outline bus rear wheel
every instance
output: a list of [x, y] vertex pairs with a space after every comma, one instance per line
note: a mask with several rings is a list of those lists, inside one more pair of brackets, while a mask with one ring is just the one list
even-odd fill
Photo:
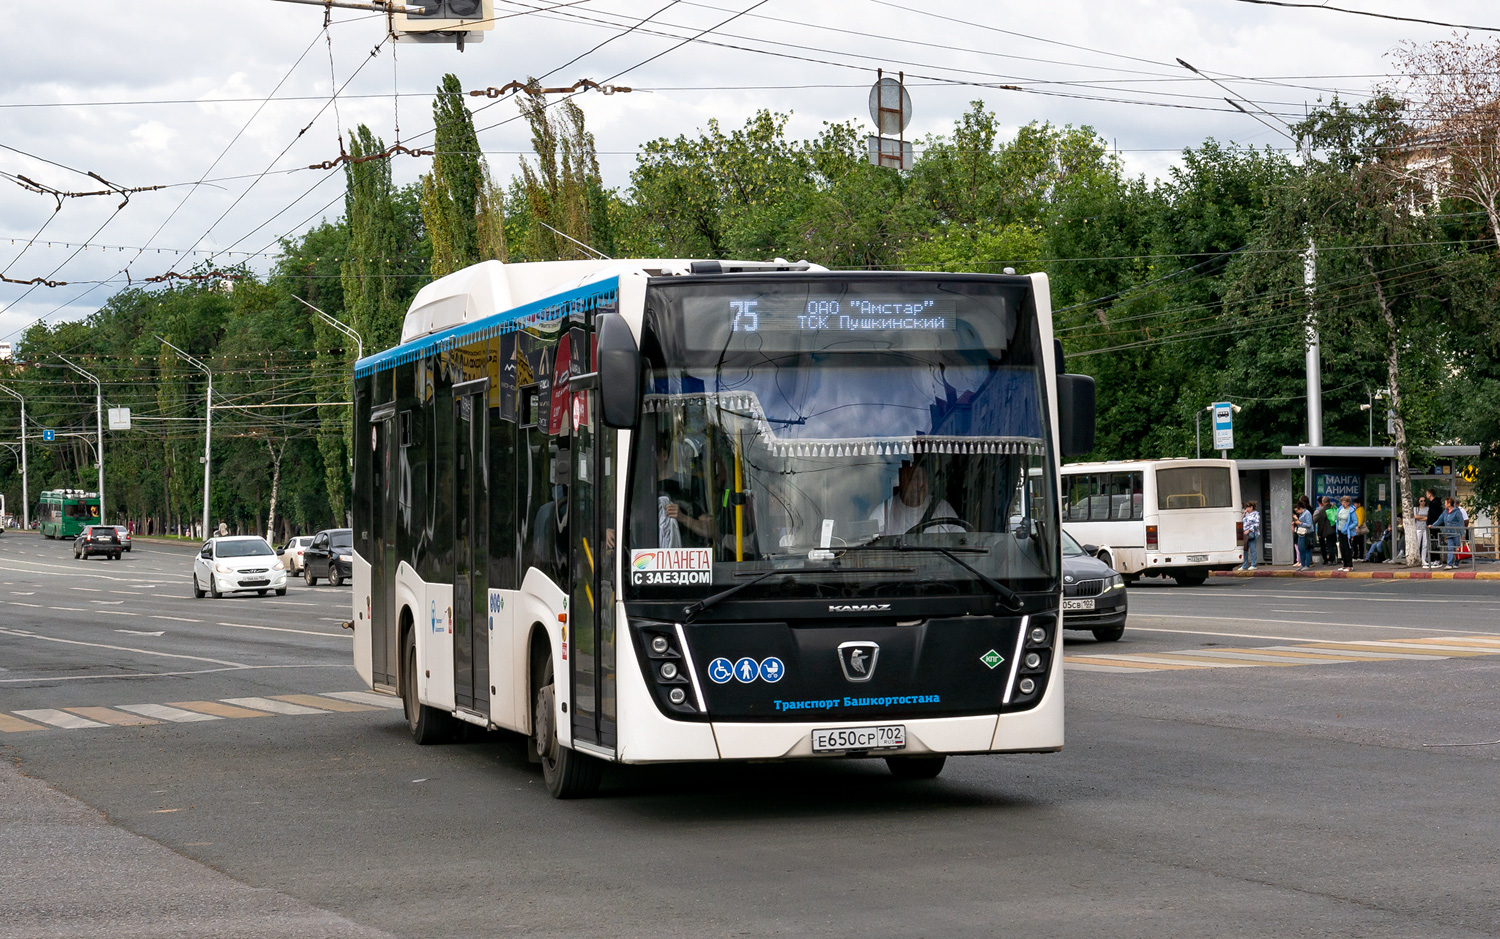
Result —
[[1184, 571], [1173, 574], [1174, 578], [1179, 585], [1185, 587], [1194, 587], [1201, 586], [1207, 581], [1207, 573], [1199, 571]]
[[603, 763], [559, 743], [555, 719], [555, 685], [550, 655], [546, 660], [541, 680], [534, 695], [533, 716], [533, 743], [542, 766], [545, 785], [552, 796], [559, 799], [570, 799], [590, 795], [598, 788], [602, 775]]
[[895, 778], [905, 780], [918, 780], [935, 778], [943, 771], [946, 761], [946, 755], [920, 757], [914, 756], [886, 757], [885, 760], [891, 773]]

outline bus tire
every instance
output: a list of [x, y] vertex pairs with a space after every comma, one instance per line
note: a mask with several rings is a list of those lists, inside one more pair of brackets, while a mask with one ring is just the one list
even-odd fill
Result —
[[1123, 626], [1114, 627], [1098, 628], [1091, 630], [1096, 641], [1101, 642], [1114, 642], [1119, 640], [1123, 637], [1124, 630]]
[[195, 573], [193, 576], [193, 593], [195, 598], [201, 599], [205, 596], [205, 592], [197, 580]]
[[597, 790], [602, 776], [603, 763], [559, 743], [555, 721], [555, 684], [550, 654], [546, 660], [533, 699], [533, 744], [540, 759], [545, 785], [552, 796], [559, 799], [568, 799], [588, 796]]
[[920, 780], [936, 778], [944, 768], [947, 757], [942, 755], [936, 756], [898, 756], [885, 758], [889, 770], [895, 778], [903, 780]]
[[1179, 585], [1185, 587], [1196, 587], [1201, 586], [1207, 581], [1207, 574], [1200, 571], [1183, 571], [1173, 574], [1174, 578]]
[[403, 710], [414, 740], [420, 747], [448, 742], [452, 737], [453, 718], [449, 715], [419, 702], [417, 690], [417, 674], [414, 632], [408, 629], [403, 640], [403, 680], [401, 684]]
[[1125, 585], [1132, 586], [1140, 582], [1141, 574], [1138, 572], [1136, 573], [1125, 573], [1121, 575]]

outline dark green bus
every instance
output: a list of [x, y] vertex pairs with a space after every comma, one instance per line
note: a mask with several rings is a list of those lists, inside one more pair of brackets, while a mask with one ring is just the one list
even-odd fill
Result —
[[87, 526], [100, 523], [99, 493], [76, 490], [43, 491], [39, 499], [37, 516], [40, 521], [39, 529], [44, 536], [51, 539], [73, 539]]

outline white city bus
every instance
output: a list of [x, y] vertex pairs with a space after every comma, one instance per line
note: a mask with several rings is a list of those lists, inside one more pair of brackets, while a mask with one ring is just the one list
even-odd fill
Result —
[[597, 785], [602, 764], [882, 756], [898, 777], [936, 776], [948, 754], [1055, 751], [1063, 744], [1057, 469], [1059, 453], [1084, 453], [1093, 443], [1093, 379], [1059, 373], [1046, 276], [833, 272], [806, 263], [655, 261], [485, 262], [430, 283], [415, 298], [397, 347], [361, 359], [355, 367], [354, 659], [371, 688], [399, 696], [418, 743], [448, 740], [460, 722], [526, 733], [553, 795], [581, 796]]
[[1068, 464], [1061, 468], [1062, 527], [1079, 542], [1100, 547], [1099, 556], [1131, 582], [1142, 576], [1171, 576], [1184, 586], [1202, 585], [1211, 571], [1232, 569], [1243, 561], [1242, 515], [1236, 462], [1219, 459], [1171, 459]]

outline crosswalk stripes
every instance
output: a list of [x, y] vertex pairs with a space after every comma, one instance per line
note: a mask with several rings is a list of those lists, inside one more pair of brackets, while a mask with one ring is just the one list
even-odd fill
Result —
[[122, 710], [157, 719], [177, 723], [201, 722], [222, 719], [217, 716], [164, 705], [149, 704], [120, 705], [115, 706]]
[[57, 708], [18, 709], [9, 713], [0, 712], [0, 734], [52, 729], [80, 730], [112, 726], [144, 726], [168, 723], [192, 723], [244, 718], [349, 713], [402, 708], [401, 700], [392, 696], [362, 691], [315, 694], [290, 694], [238, 697], [225, 699]]
[[1141, 653], [1090, 652], [1064, 655], [1065, 668], [1073, 670], [1120, 674], [1136, 674], [1147, 671], [1274, 667], [1389, 661], [1433, 661], [1454, 658], [1500, 655], [1500, 637], [1490, 636], [1436, 636], [1402, 639], [1340, 642], [1332, 641], [1315, 641], [1251, 648], [1199, 648], [1176, 651]]
[[325, 693], [324, 696], [347, 701], [391, 709], [401, 709], [403, 705], [400, 699], [393, 696], [363, 691], [354, 691], [352, 692], [339, 692]]
[[265, 697], [241, 697], [239, 698], [224, 699], [225, 703], [266, 712], [287, 715], [302, 715], [325, 714], [329, 711]]
[[57, 709], [28, 709], [13, 712], [19, 717], [36, 721], [64, 729], [77, 729], [108, 726], [100, 722], [94, 721]]

